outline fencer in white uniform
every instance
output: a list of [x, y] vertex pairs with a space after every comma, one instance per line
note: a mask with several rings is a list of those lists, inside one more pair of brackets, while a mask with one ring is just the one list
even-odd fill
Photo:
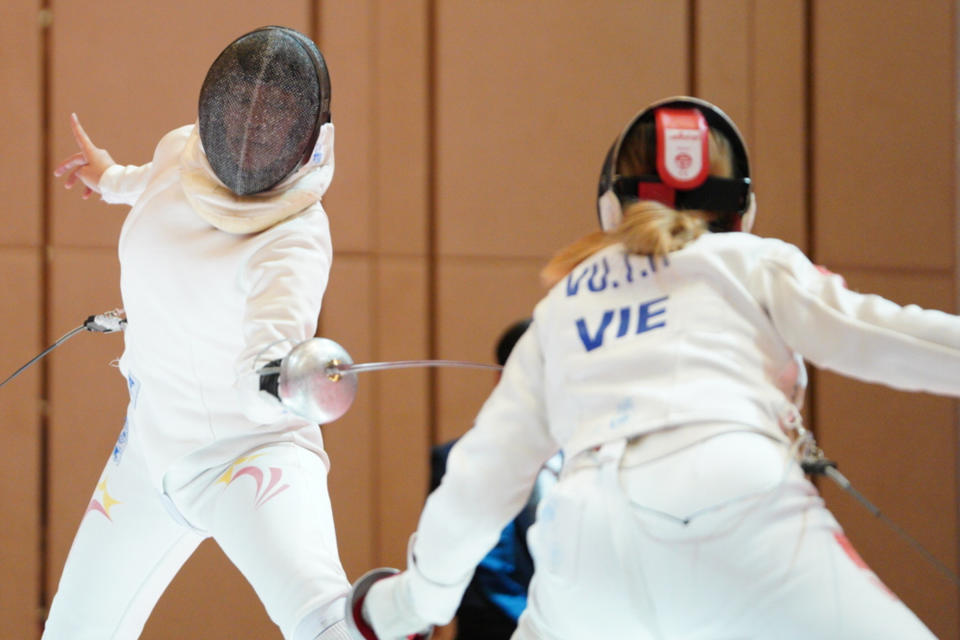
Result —
[[[350, 587], [340, 562], [326, 480], [329, 464], [319, 426], [289, 413], [262, 385], [264, 367], [314, 335], [333, 255], [328, 220], [320, 202], [334, 172], [333, 124], [329, 122], [329, 82], [320, 52], [301, 34], [278, 26], [251, 31], [229, 45], [213, 65], [202, 90], [199, 123], [175, 129], [161, 139], [149, 164], [122, 167], [89, 140], [75, 116], [71, 122], [81, 150], [58, 169], [68, 187], [80, 181], [109, 203], [130, 205], [118, 242], [122, 299], [127, 321], [120, 367], [131, 392], [126, 422], [85, 513], [65, 565], [44, 631], [44, 639], [135, 639], [164, 589], [200, 542], [211, 536], [253, 587], [285, 638], [296, 640], [345, 638], [343, 598]], [[265, 148], [263, 138], [283, 138], [287, 149]], [[302, 105], [300, 121], [290, 120], [291, 105]], [[212, 153], [225, 139], [235, 149]], [[225, 131], [216, 129], [221, 123], [239, 123]], [[204, 112], [205, 99], [215, 111]]]
[[560, 481], [541, 503], [529, 540], [536, 567], [527, 605], [514, 638], [563, 640], [604, 639], [885, 638], [901, 640], [934, 637], [860, 559], [795, 459], [805, 375], [802, 357], [823, 368], [901, 389], [960, 396], [960, 318], [847, 290], [841, 277], [818, 269], [793, 245], [748, 234], [755, 210], [745, 149], [734, 125], [714, 105], [691, 98], [673, 98], [645, 109], [628, 125], [607, 156], [600, 187], [601, 230], [559, 253], [544, 272], [555, 284], [535, 309], [533, 324], [519, 342], [473, 427], [453, 448], [442, 484], [428, 499], [410, 545], [406, 571], [373, 583], [362, 602], [362, 619], [381, 640], [390, 640], [449, 620], [479, 558], [495, 543], [499, 531], [523, 504], [542, 463], [560, 449], [565, 459]]

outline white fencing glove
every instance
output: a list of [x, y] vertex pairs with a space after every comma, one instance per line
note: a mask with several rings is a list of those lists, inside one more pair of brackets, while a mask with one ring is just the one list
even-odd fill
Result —
[[402, 640], [410, 637], [427, 638], [432, 632], [432, 627], [429, 622], [423, 619], [414, 608], [410, 590], [410, 572], [407, 571], [379, 580], [370, 587], [362, 606], [362, 617], [373, 630], [378, 640]]

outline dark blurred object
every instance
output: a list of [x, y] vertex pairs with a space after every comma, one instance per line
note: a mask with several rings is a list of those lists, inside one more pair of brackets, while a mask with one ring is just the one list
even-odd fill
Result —
[[527, 329], [533, 320], [530, 317], [516, 322], [508, 327], [501, 336], [496, 344], [495, 353], [498, 362], [501, 366], [505, 365], [508, 358], [514, 347], [517, 342]]

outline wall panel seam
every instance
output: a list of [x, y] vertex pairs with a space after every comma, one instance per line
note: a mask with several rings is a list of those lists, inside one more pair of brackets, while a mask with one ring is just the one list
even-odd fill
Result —
[[688, 95], [693, 96], [697, 96], [698, 51], [697, 22], [698, 0], [688, 0], [687, 7], [687, 32], [688, 42], [687, 71], [687, 79]]
[[[436, 0], [426, 0], [426, 50], [427, 66], [426, 75], [427, 141], [426, 166], [427, 186], [426, 238], [427, 256], [427, 317], [426, 322], [428, 354], [430, 358], [438, 358], [439, 340], [438, 335], [439, 291], [438, 272], [439, 244], [437, 203], [439, 199], [437, 173], [439, 135], [437, 130], [438, 122], [437, 76], [438, 72], [438, 8]], [[428, 428], [430, 444], [438, 444], [439, 432], [438, 400], [439, 396], [439, 381], [437, 369], [431, 368], [427, 371], [428, 379], [427, 391], [429, 407]]]
[[[41, 95], [42, 149], [40, 160], [41, 235], [43, 251], [40, 276], [40, 332], [45, 342], [50, 341], [52, 303], [50, 299], [52, 275], [52, 201], [48, 177], [51, 171], [50, 159], [53, 148], [52, 119], [52, 55], [53, 51], [52, 32], [52, 0], [43, 0], [40, 4], [41, 77], [40, 88]], [[49, 515], [50, 503], [50, 473], [48, 467], [50, 456], [50, 426], [47, 409], [49, 402], [51, 370], [47, 358], [40, 361], [41, 372], [40, 403], [41, 409], [38, 426], [39, 446], [38, 470], [39, 474], [39, 535], [37, 552], [39, 556], [38, 605], [38, 625], [41, 630], [46, 617], [46, 609], [50, 594], [47, 589], [47, 577], [50, 567]]]
[[[958, 182], [960, 174], [960, 113], [958, 109], [960, 97], [960, 35], [960, 13], [957, 2], [952, 2], [951, 7], [953, 27], [952, 31], [953, 47], [953, 71], [954, 83], [952, 89], [952, 103], [954, 107], [954, 178], [952, 183], [954, 207], [954, 258], [953, 281], [955, 310], [960, 310], [960, 186]], [[954, 487], [960, 482], [960, 402], [954, 400]], [[954, 571], [960, 573], [960, 535], [954, 535], [954, 550], [955, 556]], [[955, 528], [960, 524], [960, 501], [955, 506], [954, 518]], [[955, 592], [956, 601], [960, 607], [960, 591]]]
[[[371, 134], [368, 138], [367, 172], [370, 188], [370, 213], [366, 242], [371, 247], [368, 276], [369, 280], [367, 305], [376, 318], [380, 315], [377, 308], [380, 261], [377, 239], [379, 234], [379, 211], [380, 198], [378, 177], [379, 161], [379, 120], [378, 116], [380, 103], [379, 86], [380, 75], [383, 70], [379, 42], [381, 19], [381, 0], [369, 0], [371, 4], [368, 27], [371, 35], [369, 57], [371, 64], [368, 77], [368, 92], [371, 102], [369, 114], [368, 129]], [[370, 538], [370, 556], [380, 563], [380, 551], [383, 547], [383, 529], [378, 526], [379, 515], [383, 510], [383, 502], [380, 488], [383, 477], [382, 468], [382, 443], [380, 437], [372, 437], [371, 442], [371, 458], [373, 479], [371, 501], [370, 526], [373, 534]], [[379, 360], [381, 345], [376, 327], [371, 325], [369, 338], [372, 352]], [[380, 419], [379, 402], [371, 402], [371, 421], [378, 432], [381, 426]], [[377, 376], [370, 381], [372, 399], [381, 397], [382, 384]]]

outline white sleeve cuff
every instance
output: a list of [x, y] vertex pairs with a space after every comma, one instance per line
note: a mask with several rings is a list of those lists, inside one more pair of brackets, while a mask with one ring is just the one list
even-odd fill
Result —
[[414, 550], [416, 539], [416, 533], [411, 536], [408, 546], [407, 570], [400, 575], [407, 576], [409, 599], [415, 610], [427, 620], [435, 624], [445, 624], [453, 618], [460, 603], [464, 593], [472, 578], [474, 573], [473, 569], [454, 583], [443, 583], [435, 581], [425, 575], [417, 565]]
[[372, 585], [367, 593], [363, 604], [362, 615], [380, 640], [402, 639], [414, 634], [423, 632], [430, 627], [430, 623], [418, 614], [411, 602], [409, 587], [409, 572], [405, 572], [378, 581]]
[[124, 204], [132, 206], [143, 191], [153, 163], [149, 163], [141, 166], [115, 164], [108, 168], [101, 176], [98, 187], [102, 200], [110, 204]]

